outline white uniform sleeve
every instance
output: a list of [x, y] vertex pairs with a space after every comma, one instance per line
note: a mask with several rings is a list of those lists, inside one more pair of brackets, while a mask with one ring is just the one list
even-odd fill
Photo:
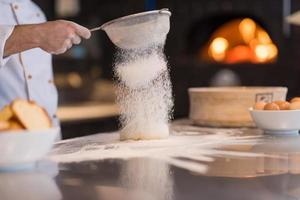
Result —
[[9, 58], [10, 57], [5, 57], [4, 59], [4, 50], [5, 44], [7, 40], [13, 31], [14, 30], [14, 26], [12, 25], [0, 25], [0, 67], [4, 66], [8, 60]]

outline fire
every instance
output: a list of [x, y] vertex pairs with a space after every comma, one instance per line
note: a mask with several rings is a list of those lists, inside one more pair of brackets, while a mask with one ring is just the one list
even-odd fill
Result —
[[268, 49], [266, 45], [257, 45], [255, 48], [255, 54], [259, 61], [266, 61], [268, 57], [269, 53], [268, 54]]
[[276, 46], [273, 44], [265, 44], [267, 45], [260, 44], [255, 47], [255, 54], [258, 60], [258, 62], [264, 62], [270, 59], [274, 59], [277, 55], [278, 51]]
[[226, 39], [222, 37], [218, 37], [213, 40], [210, 47], [210, 53], [213, 58], [218, 61], [220, 61], [224, 59], [225, 57], [225, 52], [227, 49], [229, 45], [227, 40]]
[[267, 32], [265, 31], [258, 31], [257, 36], [258, 41], [262, 44], [267, 44], [272, 43], [272, 41]]
[[277, 49], [276, 45], [272, 44], [269, 44], [268, 47], [269, 59], [273, 59], [277, 57], [278, 53], [278, 49]]
[[256, 28], [256, 24], [253, 20], [249, 18], [246, 18], [242, 20], [239, 25], [239, 31], [245, 43], [249, 43], [253, 38], [254, 40]]
[[214, 33], [208, 47], [208, 56], [213, 60], [217, 62], [222, 62], [230, 64], [243, 62], [260, 63], [271, 62], [277, 59], [278, 54], [278, 50], [276, 46], [273, 42], [268, 33], [259, 25], [253, 20], [249, 18], [240, 19], [234, 20], [225, 24]]

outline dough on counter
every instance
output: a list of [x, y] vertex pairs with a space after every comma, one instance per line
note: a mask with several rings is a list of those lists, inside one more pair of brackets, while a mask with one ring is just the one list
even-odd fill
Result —
[[[126, 127], [121, 130], [120, 135], [120, 140], [143, 140], [160, 139], [167, 138], [169, 135], [169, 126], [165, 124], [159, 124], [161, 125], [156, 125], [154, 129], [153, 125], [150, 129], [150, 127], [144, 127], [143, 130], [139, 129], [133, 129], [129, 127]], [[132, 130], [135, 130], [133, 133]]]

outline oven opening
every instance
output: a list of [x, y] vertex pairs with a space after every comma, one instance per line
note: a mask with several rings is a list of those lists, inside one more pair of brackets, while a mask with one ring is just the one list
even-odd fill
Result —
[[[270, 35], [263, 25], [253, 18], [249, 17], [231, 17], [230, 19], [218, 18], [215, 17], [210, 19], [204, 20], [198, 23], [198, 28], [194, 29], [192, 34], [190, 34], [190, 49], [194, 49], [194, 54], [200, 62], [227, 64], [234, 64], [247, 63], [256, 64], [275, 63], [278, 57], [278, 48], [272, 39]], [[205, 41], [196, 40], [197, 34], [202, 31], [202, 33], [198, 36], [203, 38], [203, 34], [207, 35]]]

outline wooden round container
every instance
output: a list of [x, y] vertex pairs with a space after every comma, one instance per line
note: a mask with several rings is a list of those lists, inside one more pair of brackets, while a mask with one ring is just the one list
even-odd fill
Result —
[[254, 102], [262, 101], [269, 102], [277, 100], [286, 100], [287, 88], [285, 87], [211, 87], [209, 88], [189, 88], [190, 106], [190, 112], [189, 116], [195, 125], [218, 127], [253, 127], [255, 126], [248, 110], [251, 107], [256, 103]]

